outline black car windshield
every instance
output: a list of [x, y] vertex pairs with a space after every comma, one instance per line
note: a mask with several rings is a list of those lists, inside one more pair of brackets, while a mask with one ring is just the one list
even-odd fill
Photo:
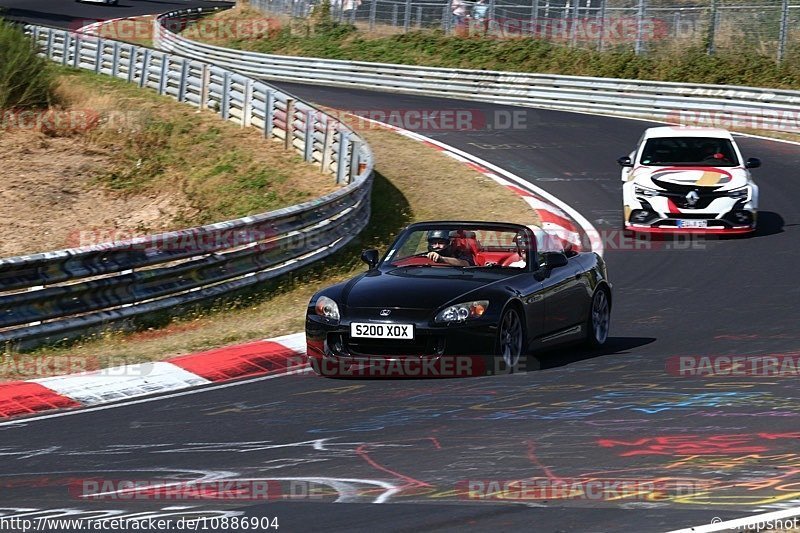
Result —
[[695, 166], [728, 167], [738, 166], [739, 162], [730, 139], [707, 137], [666, 137], [648, 139], [642, 152], [640, 164], [651, 166]]
[[526, 268], [529, 248], [528, 235], [524, 231], [506, 228], [489, 228], [471, 227], [467, 229], [437, 226], [428, 228], [424, 227], [411, 231], [404, 235], [386, 255], [383, 264], [394, 267], [413, 268], [496, 268], [517, 270]]

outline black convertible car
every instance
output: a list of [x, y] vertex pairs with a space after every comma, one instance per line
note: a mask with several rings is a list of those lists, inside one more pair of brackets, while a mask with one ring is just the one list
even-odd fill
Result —
[[312, 367], [318, 374], [334, 376], [360, 375], [373, 376], [471, 375], [488, 371], [514, 371], [530, 350], [581, 340], [595, 347], [607, 342], [612, 298], [604, 260], [596, 253], [579, 253], [564, 248], [559, 240], [541, 230], [517, 224], [489, 222], [423, 222], [407, 226], [380, 261], [377, 249], [365, 250], [362, 255], [370, 270], [350, 280], [327, 288], [314, 295], [308, 305], [306, 323], [307, 353]]

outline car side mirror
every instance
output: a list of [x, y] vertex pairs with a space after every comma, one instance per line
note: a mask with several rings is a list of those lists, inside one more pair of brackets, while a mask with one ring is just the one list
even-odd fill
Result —
[[374, 249], [367, 249], [362, 251], [361, 260], [368, 264], [370, 269], [374, 269], [377, 265], [379, 260], [379, 255], [378, 250]]
[[568, 264], [568, 260], [565, 254], [558, 252], [546, 254], [545, 264], [546, 268], [551, 270], [557, 268], [565, 266]]
[[631, 158], [628, 156], [624, 156], [617, 159], [618, 164], [622, 167], [632, 167], [633, 165]]
[[745, 163], [745, 168], [757, 168], [761, 166], [761, 162], [760, 159], [756, 158], [748, 158]]

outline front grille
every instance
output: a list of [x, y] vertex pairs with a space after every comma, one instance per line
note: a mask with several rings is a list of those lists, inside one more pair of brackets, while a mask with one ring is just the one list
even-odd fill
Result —
[[426, 335], [427, 336], [418, 335], [414, 340], [392, 340], [351, 338], [349, 334], [333, 334], [328, 341], [329, 345], [335, 349], [338, 343], [347, 354], [358, 356], [413, 356], [440, 355], [444, 350], [444, 341], [442, 337]]
[[715, 214], [705, 213], [706, 214], [698, 213], [668, 213], [665, 217], [672, 219], [686, 219], [701, 220], [706, 219], [711, 220], [715, 218]]
[[[693, 185], [682, 185], [656, 180], [652, 181], [666, 190], [658, 192], [659, 196], [667, 197], [671, 199], [676, 206], [683, 209], [704, 209], [708, 207], [712, 201], [718, 198], [722, 198], [727, 197], [727, 192], [720, 192], [716, 190], [720, 187], [700, 187]], [[691, 191], [695, 191], [699, 197], [693, 205], [690, 204], [686, 197]]]

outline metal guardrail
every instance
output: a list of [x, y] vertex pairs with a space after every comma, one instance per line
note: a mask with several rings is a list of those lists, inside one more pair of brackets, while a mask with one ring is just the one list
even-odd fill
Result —
[[28, 25], [24, 27], [45, 56], [64, 65], [105, 74], [147, 87], [203, 109], [215, 109], [225, 119], [262, 130], [265, 138], [281, 140], [286, 148], [298, 151], [306, 161], [318, 163], [322, 172], [332, 174], [343, 187], [313, 201], [266, 213], [184, 230], [80, 248], [0, 259], [0, 341], [18, 350], [103, 329], [111, 323], [187, 305], [259, 283], [329, 256], [353, 239], [367, 224], [374, 162], [370, 148], [353, 131], [326, 114], [264, 83], [217, 66], [143, 47], [52, 28]]
[[745, 127], [780, 128], [790, 115], [796, 123], [800, 98], [800, 91], [766, 89], [738, 86], [695, 84], [513, 72], [441, 68], [275, 55], [229, 49], [189, 40], [169, 30], [209, 11], [198, 8], [164, 14], [156, 18], [155, 41], [158, 48], [219, 65], [244, 74], [262, 79], [358, 88], [490, 102], [501, 104], [636, 117], [649, 117], [681, 123], [682, 113], [691, 113], [694, 119], [703, 119], [703, 114], [723, 118], [733, 123], [740, 122]]

